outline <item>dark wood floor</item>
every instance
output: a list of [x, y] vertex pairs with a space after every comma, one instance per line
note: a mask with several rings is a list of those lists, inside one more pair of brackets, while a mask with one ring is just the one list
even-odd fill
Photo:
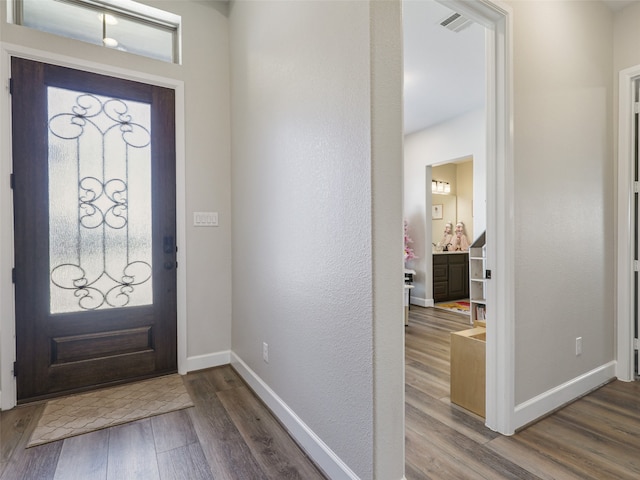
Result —
[[502, 436], [484, 428], [484, 420], [455, 406], [449, 401], [449, 332], [469, 328], [468, 317], [436, 309], [411, 306], [410, 321], [406, 333], [406, 480], [437, 479], [515, 479], [636, 480], [640, 478], [640, 383], [612, 382], [511, 437]]
[[[435, 309], [412, 306], [406, 336], [406, 480], [447, 479], [534, 479], [619, 480], [640, 478], [640, 383], [614, 382], [511, 437], [504, 437], [485, 428], [482, 419], [451, 404], [449, 400], [449, 332], [468, 328], [468, 317]], [[0, 414], [0, 479], [5, 480], [145, 480], [152, 479], [173, 480], [226, 479], [230, 480], [289, 479], [311, 480], [324, 478], [263, 405], [250, 391], [230, 366], [187, 374], [185, 381], [196, 407], [28, 449], [23, 448], [44, 406], [40, 404], [18, 407]]]
[[2, 480], [156, 480], [203, 480], [210, 479], [245, 480], [280, 479], [320, 480], [325, 478], [263, 405], [229, 366], [189, 374], [184, 378], [195, 407], [150, 418], [36, 447], [25, 449], [25, 445], [43, 409], [44, 404], [24, 406], [0, 413], [0, 471]]

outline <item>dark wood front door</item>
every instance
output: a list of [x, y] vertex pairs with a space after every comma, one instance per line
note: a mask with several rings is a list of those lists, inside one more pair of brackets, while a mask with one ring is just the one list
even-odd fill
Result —
[[14, 203], [17, 397], [20, 403], [76, 391], [177, 371], [176, 334], [175, 148], [174, 90], [12, 57], [12, 114]]

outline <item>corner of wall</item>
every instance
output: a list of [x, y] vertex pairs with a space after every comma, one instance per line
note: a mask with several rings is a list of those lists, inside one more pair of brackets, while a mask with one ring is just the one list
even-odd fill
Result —
[[186, 372], [190, 372], [231, 364], [231, 352], [227, 350], [202, 355], [187, 357], [186, 362]]
[[261, 377], [256, 374], [237, 354], [231, 351], [230, 356], [232, 366], [260, 399], [264, 402], [274, 415], [284, 426], [288, 432], [328, 478], [335, 480], [359, 480], [359, 478], [320, 438], [264, 381]]
[[514, 428], [517, 429], [527, 425], [540, 418], [591, 392], [615, 378], [616, 365], [616, 361], [611, 361], [586, 373], [568, 381], [533, 398], [519, 404], [515, 406]]

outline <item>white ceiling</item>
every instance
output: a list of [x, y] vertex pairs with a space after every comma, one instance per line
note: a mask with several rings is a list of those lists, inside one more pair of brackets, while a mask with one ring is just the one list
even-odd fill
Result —
[[[405, 134], [409, 134], [455, 117], [472, 110], [479, 108], [484, 104], [485, 86], [485, 65], [484, 28], [477, 24], [456, 33], [441, 27], [439, 23], [454, 12], [433, 0], [403, 0], [404, 56], [405, 83], [404, 94], [404, 126]], [[603, 0], [612, 11], [618, 11], [630, 4], [640, 0]]]
[[440, 22], [455, 13], [433, 0], [405, 0], [403, 4], [404, 42], [404, 67], [405, 71], [404, 110], [405, 134], [420, 130], [480, 107], [484, 104], [485, 88], [485, 66], [484, 28], [476, 23], [457, 33], [440, 26]]

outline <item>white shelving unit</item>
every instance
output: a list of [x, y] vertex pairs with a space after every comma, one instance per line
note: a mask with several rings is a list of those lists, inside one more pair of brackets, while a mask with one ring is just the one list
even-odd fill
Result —
[[476, 321], [486, 321], [486, 280], [485, 276], [486, 268], [486, 245], [485, 236], [486, 232], [483, 232], [473, 243], [469, 248], [469, 265], [470, 293], [470, 322], [475, 325]]

